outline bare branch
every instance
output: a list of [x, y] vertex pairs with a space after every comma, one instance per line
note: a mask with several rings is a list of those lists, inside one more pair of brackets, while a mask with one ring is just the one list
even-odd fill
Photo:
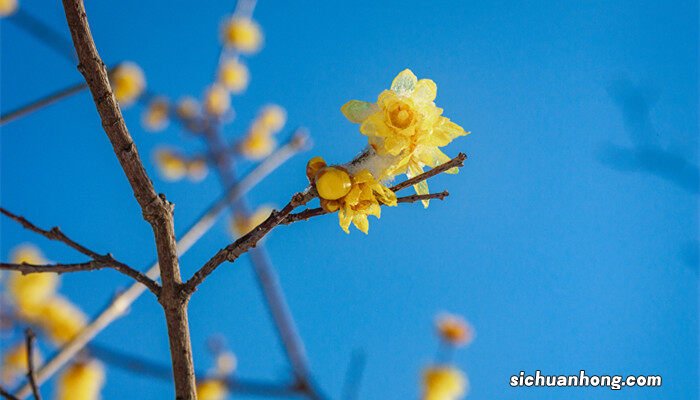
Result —
[[[178, 257], [184, 254], [211, 229], [228, 204], [243, 196], [303, 148], [308, 141], [308, 137], [302, 132], [297, 131], [289, 142], [285, 144], [249, 172], [235, 185], [229, 187], [221, 197], [207, 207], [204, 211], [177, 241]], [[72, 340], [67, 343], [49, 360], [37, 370], [37, 377], [40, 383], [46, 381], [82, 349], [100, 332], [116, 319], [122, 316], [129, 307], [145, 290], [144, 285], [134, 284], [115, 296], [104, 310], [91, 320]], [[159, 275], [159, 266], [156, 260], [148, 269], [145, 275], [152, 279], [156, 279]], [[23, 399], [29, 395], [31, 388], [27, 385], [23, 385], [16, 394]]]
[[79, 92], [87, 88], [87, 83], [81, 82], [56, 91], [30, 103], [26, 104], [4, 114], [0, 115], [0, 125], [3, 125], [32, 112], [40, 109]]
[[35, 335], [31, 328], [27, 328], [25, 332], [26, 338], [26, 348], [27, 362], [28, 368], [27, 375], [28, 381], [32, 389], [35, 400], [41, 400], [40, 392], [36, 380], [34, 364], [34, 349]]
[[[288, 215], [281, 224], [287, 225], [295, 222], [307, 220], [314, 217], [330, 213], [319, 207], [317, 208], [309, 209]], [[443, 192], [420, 195], [416, 194], [397, 198], [397, 203], [411, 203], [419, 201], [433, 199], [444, 200], [445, 197], [449, 196], [449, 192], [443, 190]]]
[[194, 292], [199, 284], [220, 265], [226, 261], [232, 262], [255, 245], [297, 207], [304, 205], [316, 197], [315, 191], [309, 188], [303, 192], [294, 194], [288, 204], [279, 211], [273, 211], [268, 218], [250, 232], [224, 248], [220, 250], [195, 273], [184, 285], [184, 290], [189, 293]]
[[411, 186], [428, 179], [436, 175], [455, 167], [462, 167], [464, 162], [467, 157], [464, 153], [459, 153], [456, 157], [445, 163], [405, 181], [398, 184], [390, 188], [392, 191], [397, 192], [407, 187]]
[[18, 399], [20, 398], [16, 397], [7, 391], [1, 386], [0, 387], [0, 396], [7, 400], [20, 400]]
[[[144, 274], [117, 260], [110, 254], [102, 255], [82, 245], [71, 239], [61, 231], [59, 227], [54, 227], [49, 230], [42, 229], [29, 221], [25, 218], [0, 207], [0, 213], [21, 224], [24, 228], [34, 232], [52, 240], [61, 242], [81, 253], [91, 258], [92, 262], [76, 264], [48, 265], [42, 266], [25, 264], [21, 265], [15, 264], [2, 263], [0, 269], [17, 270], [25, 274], [35, 272], [54, 272], [58, 273], [93, 270], [108, 268], [114, 269], [136, 280], [144, 285], [155, 294], [158, 295], [160, 291], [160, 287], [158, 283], [148, 277]], [[51, 269], [56, 267], [60, 269]]]

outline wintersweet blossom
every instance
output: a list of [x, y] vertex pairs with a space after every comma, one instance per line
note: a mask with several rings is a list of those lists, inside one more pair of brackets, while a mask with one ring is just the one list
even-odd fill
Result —
[[180, 99], [179, 99], [175, 108], [175, 112], [180, 119], [187, 121], [197, 118], [201, 112], [201, 106], [197, 99], [190, 96], [186, 96]]
[[187, 173], [187, 163], [185, 159], [175, 151], [166, 148], [156, 149], [154, 158], [156, 166], [161, 177], [166, 180], [171, 181], [175, 181], [184, 177]]
[[[379, 178], [383, 180], [405, 173], [409, 178], [421, 174], [426, 166], [434, 167], [451, 159], [438, 148], [448, 145], [454, 138], [469, 134], [463, 128], [442, 115], [443, 110], [434, 104], [437, 92], [436, 84], [430, 79], [419, 79], [407, 68], [393, 80], [390, 90], [385, 90], [379, 95], [376, 104], [352, 99], [340, 109], [349, 121], [360, 124], [360, 132], [368, 138], [369, 144], [377, 155], [385, 157], [388, 161]], [[428, 194], [428, 184], [424, 181], [414, 186], [417, 194]], [[455, 174], [458, 170], [454, 168], [446, 172]]]
[[231, 108], [231, 101], [229, 92], [227, 91], [225, 87], [216, 83], [209, 86], [205, 93], [203, 103], [205, 112], [212, 116], [220, 117], [227, 113]]
[[[35, 273], [24, 275], [19, 272], [11, 272], [8, 277], [6, 285], [6, 289], [10, 300], [16, 307], [19, 315], [25, 318], [30, 318], [36, 316], [40, 311], [42, 305], [52, 297], [55, 293], [59, 283], [58, 275], [53, 273]], [[13, 250], [11, 257], [11, 262], [17, 264], [22, 264], [24, 263], [38, 265], [47, 263], [47, 261], [39, 249], [31, 244], [25, 244], [19, 246]]]
[[145, 76], [142, 69], [136, 64], [132, 62], [125, 62], [118, 65], [110, 74], [110, 80], [115, 97], [122, 106], [127, 106], [133, 103], [143, 92], [146, 86]]
[[[28, 361], [26, 345], [24, 341], [18, 342], [8, 349], [6, 349], [2, 358], [2, 364], [1, 368], [2, 374], [2, 381], [6, 383], [13, 383], [17, 378], [26, 374], [28, 370]], [[38, 349], [35, 349], [33, 356], [34, 365], [40, 364], [42, 359]]]
[[436, 323], [437, 332], [440, 338], [447, 343], [456, 346], [462, 346], [468, 344], [473, 340], [474, 334], [473, 328], [461, 317], [453, 314], [442, 314], [437, 318]]
[[78, 334], [83, 329], [87, 322], [85, 314], [76, 306], [68, 300], [60, 296], [54, 296], [42, 306], [38, 318], [33, 322], [39, 325], [45, 332], [52, 341], [60, 345], [66, 343]]
[[102, 364], [95, 360], [90, 360], [86, 362], [78, 362], [71, 365], [62, 372], [58, 379], [55, 391], [54, 400], [100, 400], [100, 393], [105, 381], [105, 370]]
[[340, 226], [347, 234], [351, 223], [359, 230], [367, 234], [369, 229], [368, 215], [373, 215], [380, 219], [381, 211], [381, 205], [396, 206], [397, 202], [395, 193], [385, 186], [371, 174], [369, 170], [363, 169], [357, 171], [341, 166], [327, 166], [324, 160], [320, 157], [314, 157], [307, 164], [307, 176], [319, 195], [321, 207], [328, 212], [338, 212]]
[[233, 94], [237, 94], [242, 92], [247, 88], [249, 81], [249, 72], [247, 66], [234, 58], [223, 61], [218, 72], [218, 82]]
[[18, 7], [18, 3], [17, 0], [0, 0], [0, 17], [4, 17], [8, 16], [12, 14], [16, 11]]
[[456, 400], [462, 398], [467, 391], [468, 383], [466, 376], [459, 370], [450, 366], [434, 366], [425, 370], [423, 374], [423, 400]]
[[142, 116], [142, 124], [146, 130], [154, 132], [160, 131], [166, 128], [169, 122], [170, 105], [168, 99], [164, 97], [157, 97], [151, 100], [145, 109]]
[[248, 216], [237, 215], [232, 218], [231, 229], [232, 233], [237, 237], [245, 235], [259, 225], [268, 218], [274, 209], [272, 206], [262, 205], [254, 212]]
[[220, 379], [208, 379], [197, 384], [196, 388], [197, 396], [198, 400], [225, 400], [228, 394], [228, 389], [225, 382]]
[[246, 136], [239, 145], [239, 152], [244, 156], [253, 160], [259, 160], [271, 154], [277, 146], [277, 141], [274, 137], [284, 126], [286, 122], [286, 111], [281, 106], [274, 105], [268, 105], [262, 108], [253, 122]]
[[234, 16], [225, 22], [222, 29], [222, 41], [225, 46], [236, 50], [242, 53], [246, 53], [250, 54], [258, 52], [262, 46], [263, 36], [260, 26], [254, 21], [248, 18], [243, 18]]
[[216, 359], [215, 368], [216, 373], [223, 376], [229, 375], [233, 373], [236, 369], [238, 361], [234, 353], [227, 351], [223, 351], [217, 355]]

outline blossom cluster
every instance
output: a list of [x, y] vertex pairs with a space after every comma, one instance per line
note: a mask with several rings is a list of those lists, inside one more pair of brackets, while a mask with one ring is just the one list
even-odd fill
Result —
[[[397, 75], [389, 89], [382, 92], [375, 103], [353, 100], [346, 103], [340, 110], [348, 120], [359, 125], [360, 133], [368, 137], [368, 147], [349, 164], [327, 167], [322, 159], [314, 158], [307, 164], [307, 176], [317, 191], [323, 208], [329, 212], [338, 211], [341, 228], [346, 232], [351, 222], [364, 233], [368, 232], [367, 215], [380, 216], [380, 205], [396, 205], [396, 196], [384, 185], [401, 174], [409, 178], [422, 174], [425, 167], [435, 167], [450, 160], [440, 149], [457, 137], [469, 134], [463, 128], [442, 115], [443, 111], [434, 104], [438, 86], [430, 79], [419, 79], [408, 68]], [[427, 182], [423, 181], [414, 185], [416, 193], [422, 195], [429, 194]], [[454, 168], [445, 172], [456, 173], [458, 169]], [[428, 200], [423, 200], [424, 207], [428, 206]]]

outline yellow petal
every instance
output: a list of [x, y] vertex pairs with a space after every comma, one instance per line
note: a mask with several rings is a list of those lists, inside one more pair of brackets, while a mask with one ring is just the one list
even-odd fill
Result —
[[[409, 179], [423, 173], [423, 169], [418, 164], [411, 162], [408, 166], [407, 176]], [[418, 183], [413, 186], [417, 194], [424, 195], [429, 193], [428, 185], [425, 180]], [[422, 200], [422, 204], [426, 209], [429, 205], [429, 200]]]
[[368, 234], [369, 226], [367, 215], [363, 214], [358, 214], [353, 217], [352, 221], [355, 227], [361, 231], [366, 234]]
[[347, 208], [340, 208], [338, 212], [339, 222], [340, 225], [343, 231], [347, 234], [349, 234], [349, 227], [352, 220], [353, 219], [351, 214], [349, 213]]
[[392, 91], [399, 95], [408, 97], [412, 93], [415, 88], [417, 82], [417, 78], [410, 69], [405, 69], [396, 76], [392, 83], [391, 88]]
[[437, 93], [437, 87], [434, 81], [427, 79], [422, 79], [417, 82], [412, 97], [415, 100], [419, 102], [432, 102], [435, 100]]
[[348, 120], [354, 123], [361, 123], [365, 120], [372, 114], [380, 110], [379, 109], [376, 104], [357, 100], [351, 100], [341, 107], [341, 111]]

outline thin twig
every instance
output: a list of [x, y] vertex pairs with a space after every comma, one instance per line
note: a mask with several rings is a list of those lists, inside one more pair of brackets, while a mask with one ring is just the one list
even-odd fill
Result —
[[20, 400], [19, 398], [13, 395], [6, 390], [1, 386], [0, 387], [0, 396], [7, 400]]
[[36, 265], [22, 264], [24, 265], [14, 264], [2, 263], [0, 269], [11, 269], [21, 271], [22, 273], [43, 272], [55, 272], [59, 273], [81, 271], [95, 270], [105, 268], [111, 268], [120, 272], [134, 279], [144, 285], [155, 294], [158, 295], [160, 291], [160, 287], [157, 282], [140, 272], [123, 263], [118, 261], [110, 254], [102, 255], [82, 245], [71, 239], [61, 231], [59, 227], [54, 227], [49, 230], [40, 228], [23, 217], [15, 214], [1, 207], [0, 208], [0, 213], [19, 223], [26, 229], [41, 235], [49, 239], [61, 242], [81, 253], [91, 258], [92, 262], [76, 264], [48, 265]]
[[25, 332], [26, 337], [27, 369], [28, 369], [27, 374], [28, 381], [32, 389], [33, 397], [34, 395], [35, 400], [41, 400], [41, 395], [36, 380], [34, 364], [34, 349], [35, 335], [31, 328], [27, 328]]
[[353, 352], [347, 369], [342, 391], [341, 400], [356, 400], [359, 396], [359, 391], [366, 363], [366, 355], [361, 349]]
[[[319, 207], [317, 208], [309, 209], [288, 215], [281, 224], [287, 225], [295, 222], [307, 220], [313, 217], [329, 214], [329, 212]], [[397, 203], [411, 203], [420, 201], [434, 199], [442, 200], [450, 194], [447, 190], [442, 192], [420, 195], [416, 194], [397, 198]]]
[[30, 103], [26, 104], [4, 114], [0, 115], [0, 125], [3, 125], [32, 112], [54, 103], [60, 100], [82, 91], [87, 88], [87, 84], [85, 82], [81, 82], [56, 91]]
[[391, 187], [390, 189], [395, 192], [397, 192], [405, 188], [423, 181], [428, 179], [436, 175], [455, 167], [462, 167], [464, 162], [467, 157], [464, 153], [459, 153], [458, 155], [449, 161], [434, 168], [405, 181]]
[[[309, 137], [298, 131], [289, 142], [285, 144], [246, 174], [237, 184], [228, 188], [222, 196], [209, 206], [205, 210], [183, 234], [177, 242], [178, 256], [183, 256], [200, 239], [211, 229], [230, 201], [234, 201], [247, 193], [266, 177], [305, 147]], [[99, 333], [115, 320], [122, 316], [133, 302], [146, 290], [142, 284], [134, 284], [113, 298], [105, 309], [94, 318], [69, 342], [64, 345], [54, 356], [38, 369], [37, 374], [38, 382], [45, 382], [82, 349]], [[157, 279], [159, 275], [159, 267], [156, 260], [147, 270], [146, 275], [152, 279]], [[17, 393], [18, 397], [25, 398], [32, 392], [28, 384], [21, 387]]]

